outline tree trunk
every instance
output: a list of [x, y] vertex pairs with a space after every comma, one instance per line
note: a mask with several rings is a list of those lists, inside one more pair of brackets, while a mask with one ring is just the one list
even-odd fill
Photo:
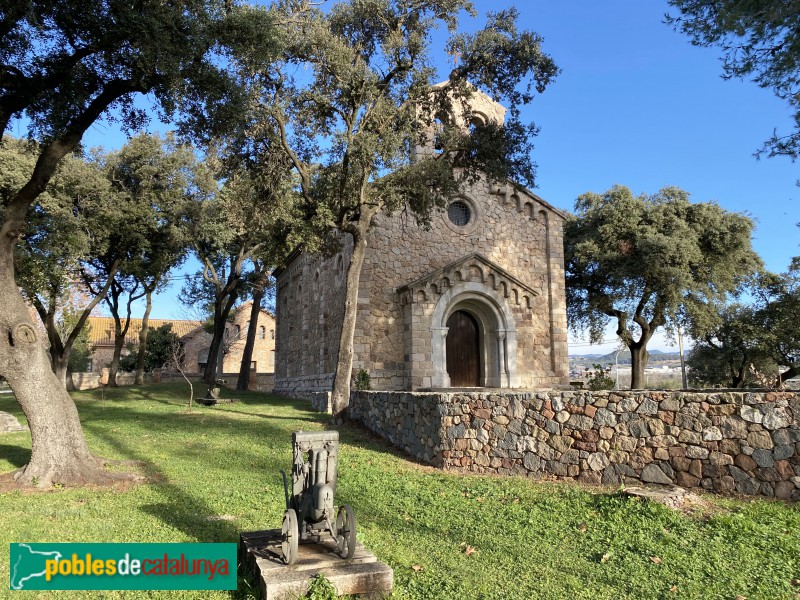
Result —
[[738, 367], [730, 366], [732, 388], [737, 389], [744, 388], [746, 382], [747, 370], [747, 365], [750, 363], [745, 359]]
[[203, 381], [209, 385], [213, 383], [217, 377], [219, 356], [221, 349], [224, 333], [225, 322], [220, 315], [220, 311], [215, 309], [214, 324], [214, 330], [209, 348], [206, 366], [204, 372]]
[[240, 391], [247, 391], [249, 387], [250, 371], [255, 340], [258, 320], [261, 310], [261, 303], [264, 297], [265, 293], [263, 288], [258, 287], [253, 295], [253, 302], [249, 321], [248, 332], [242, 358], [236, 389]]
[[644, 376], [645, 369], [649, 358], [646, 348], [646, 343], [639, 342], [629, 347], [631, 355], [632, 364], [631, 369], [631, 389], [644, 389], [645, 385]]
[[136, 295], [135, 293], [139, 286], [138, 280], [132, 289], [128, 291], [128, 297], [126, 305], [126, 316], [124, 325], [123, 327], [119, 312], [119, 300], [120, 296], [125, 290], [123, 286], [117, 282], [113, 282], [110, 290], [111, 298], [106, 297], [106, 302], [109, 307], [115, 322], [115, 327], [114, 350], [109, 368], [109, 387], [119, 387], [116, 379], [118, 374], [121, 355], [130, 326], [132, 305], [133, 301], [141, 298], [143, 294]]
[[215, 303], [214, 328], [214, 332], [209, 349], [206, 367], [204, 371], [203, 381], [210, 385], [217, 379], [218, 363], [219, 363], [220, 377], [222, 369], [221, 365], [222, 361], [220, 354], [223, 350], [223, 346], [225, 327], [229, 315], [238, 297], [238, 293], [235, 291], [226, 298], [223, 296], [219, 301]]
[[67, 390], [68, 376], [67, 378], [70, 350], [66, 349], [63, 352], [53, 358], [52, 366], [53, 371], [61, 385]]
[[65, 378], [65, 389], [69, 392], [76, 391], [76, 387], [74, 382], [72, 369], [68, 365], [67, 368]]
[[793, 365], [788, 369], [780, 374], [778, 380], [781, 385], [785, 383], [788, 380], [800, 374], [800, 367]]
[[142, 319], [141, 328], [139, 334], [139, 345], [137, 357], [137, 366], [135, 380], [135, 385], [144, 385], [144, 364], [147, 340], [149, 328], [149, 317], [152, 307], [152, 290], [148, 289], [146, 293], [146, 308]]
[[15, 478], [19, 483], [44, 487], [56, 483], [67, 485], [81, 485], [89, 483], [100, 483], [120, 478], [103, 471], [98, 460], [92, 455], [85, 440], [76, 406], [64, 387], [64, 379], [59, 380], [53, 371], [49, 358], [41, 342], [39, 331], [32, 322], [15, 280], [13, 269], [13, 255], [16, 238], [7, 220], [0, 228], [0, 375], [7, 380], [25, 414], [31, 431], [32, 449], [30, 462], [15, 473]]
[[334, 380], [331, 404], [334, 422], [340, 422], [344, 419], [349, 402], [353, 359], [353, 344], [355, 328], [357, 318], [359, 283], [367, 245], [366, 232], [359, 228], [350, 232], [353, 237], [353, 250], [347, 272], [344, 313], [338, 348], [337, 366]]
[[119, 387], [116, 378], [119, 368], [119, 364], [121, 356], [122, 347], [124, 344], [124, 336], [122, 332], [118, 321], [115, 326], [115, 331], [114, 348], [111, 361], [109, 365], [109, 370], [108, 383], [109, 387]]

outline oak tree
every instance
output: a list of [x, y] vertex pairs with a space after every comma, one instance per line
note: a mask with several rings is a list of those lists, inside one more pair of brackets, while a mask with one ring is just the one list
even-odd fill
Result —
[[161, 118], [169, 119], [179, 110], [187, 127], [210, 132], [238, 116], [246, 91], [232, 70], [237, 55], [244, 49], [267, 60], [274, 47], [269, 20], [263, 11], [239, 6], [230, 0], [187, 0], [178, 4], [153, 0], [91, 2], [30, 0], [21, 2], [4, 2], [0, 20], [0, 132], [5, 136], [13, 120], [24, 116], [30, 125], [30, 135], [40, 142], [34, 168], [22, 185], [2, 201], [0, 223], [0, 376], [9, 382], [29, 422], [32, 439], [31, 461], [15, 474], [20, 483], [46, 486], [55, 482], [70, 485], [106, 481], [119, 476], [105, 472], [86, 444], [76, 407], [53, 373], [17, 286], [14, 271], [14, 252], [24, 230], [30, 207], [45, 190], [62, 158], [78, 149], [85, 131], [99, 120], [117, 121], [130, 130], [146, 124], [146, 113], [133, 102], [137, 95], [146, 95], [158, 105]]
[[683, 322], [689, 313], [699, 322], [701, 312], [712, 310], [749, 275], [761, 265], [751, 246], [752, 221], [744, 215], [727, 211], [713, 203], [690, 203], [688, 193], [675, 187], [664, 188], [655, 194], [635, 196], [627, 187], [616, 185], [603, 194], [587, 193], [579, 197], [575, 206], [576, 213], [565, 225], [565, 272], [569, 324], [575, 330], [588, 330], [593, 341], [599, 341], [607, 324], [615, 320], [617, 335], [630, 351], [632, 364], [631, 389], [643, 388], [648, 343], [658, 328]]
[[[343, 1], [324, 12], [311, 2], [286, 0], [277, 3], [271, 12], [285, 34], [285, 47], [281, 59], [268, 69], [259, 69], [263, 86], [252, 134], [257, 137], [260, 125], [278, 133], [279, 146], [296, 174], [301, 207], [310, 226], [308, 239], [333, 238], [352, 247], [347, 268], [343, 323], [339, 335], [332, 401], [335, 418], [341, 418], [349, 402], [359, 280], [374, 216], [408, 207], [423, 226], [457, 189], [462, 178], [486, 176], [501, 181], [511, 177], [532, 186], [535, 169], [528, 152], [536, 127], [520, 122], [519, 107], [544, 90], [558, 71], [552, 59], [541, 50], [542, 38], [533, 32], [517, 30], [515, 9], [489, 14], [485, 27], [471, 34], [457, 33], [461, 11], [474, 16], [472, 4], [465, 0], [424, 0], [409, 2], [395, 0]], [[482, 123], [469, 130], [468, 100], [476, 87], [509, 106], [506, 124]], [[437, 73], [434, 67], [433, 32], [441, 26], [450, 34], [444, 48], [456, 60], [446, 82], [436, 86]], [[412, 149], [427, 144], [432, 130], [439, 152], [413, 154]], [[313, 243], [304, 248], [313, 253]]]

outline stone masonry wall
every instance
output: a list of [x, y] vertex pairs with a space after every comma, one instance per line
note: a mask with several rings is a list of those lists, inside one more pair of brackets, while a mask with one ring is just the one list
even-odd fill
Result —
[[716, 492], [800, 499], [800, 395], [795, 392], [686, 392], [633, 391], [605, 392], [551, 391], [547, 392], [471, 393], [432, 393], [354, 392], [349, 410], [352, 416], [412, 455], [441, 468], [468, 472], [524, 475], [533, 477], [552, 476], [598, 484], [642, 482], [697, 487]]

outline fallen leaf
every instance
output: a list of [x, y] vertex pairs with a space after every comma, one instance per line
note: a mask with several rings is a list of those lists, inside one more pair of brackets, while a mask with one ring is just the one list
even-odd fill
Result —
[[412, 565], [412, 570], [416, 572], [420, 572], [420, 571], [424, 570], [424, 567], [420, 565]]
[[678, 586], [674, 585], [669, 589], [670, 592], [674, 592], [673, 593], [678, 591]]
[[465, 550], [465, 554], [468, 556], [472, 555], [472, 554], [477, 552], [476, 548], [475, 548], [471, 546], [467, 545]]
[[585, 521], [582, 521], [582, 522], [578, 524], [577, 528], [579, 532], [585, 533], [588, 529], [587, 525]]
[[611, 553], [610, 551], [603, 554], [600, 560], [601, 563], [607, 563], [610, 559], [612, 555], [612, 551]]
[[650, 559], [654, 564], [660, 564], [662, 563], [662, 559], [660, 557], [656, 556], [651, 556]]
[[737, 595], [735, 598], [735, 600], [747, 600], [747, 597], [742, 595]]
[[481, 503], [485, 500], [481, 497], [478, 497], [474, 499], [476, 500], [476, 501], [480, 503]]
[[790, 583], [794, 586], [800, 586], [800, 578], [793, 578]]

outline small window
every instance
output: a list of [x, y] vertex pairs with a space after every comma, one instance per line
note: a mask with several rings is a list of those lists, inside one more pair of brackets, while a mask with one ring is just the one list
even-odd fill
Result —
[[235, 325], [234, 328], [234, 337], [238, 338], [240, 334], [240, 327], [239, 325]]
[[273, 329], [271, 330], [270, 331], [270, 339], [274, 340], [275, 338], [275, 330]]
[[266, 335], [266, 330], [264, 326], [260, 326], [259, 331], [259, 339], [265, 339]]
[[252, 371], [256, 371], [257, 369], [257, 365], [256, 361], [251, 361], [250, 366], [250, 370]]
[[471, 214], [470, 207], [464, 202], [459, 200], [451, 203], [448, 208], [448, 219], [455, 225], [461, 227], [465, 226], [470, 222]]

